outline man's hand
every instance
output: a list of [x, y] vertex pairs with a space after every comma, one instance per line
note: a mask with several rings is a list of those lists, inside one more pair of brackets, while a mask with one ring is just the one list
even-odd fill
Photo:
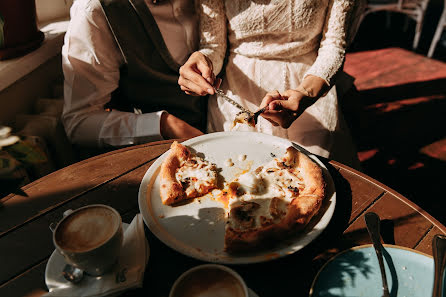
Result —
[[164, 112], [161, 117], [160, 125], [161, 135], [166, 139], [190, 138], [196, 136], [203, 135], [204, 133], [180, 119], [166, 112]]
[[209, 94], [214, 94], [214, 85], [218, 86], [221, 80], [217, 79], [216, 78], [213, 72], [213, 65], [211, 60], [200, 52], [197, 51], [192, 54], [183, 66], [181, 66], [179, 71], [180, 75], [178, 80], [178, 84], [179, 84], [182, 91], [189, 95], [202, 96]]
[[270, 121], [275, 127], [279, 125], [284, 128], [288, 128], [304, 111], [316, 101], [316, 98], [307, 97], [303, 94], [297, 91], [293, 90], [287, 90], [281, 94], [277, 91], [271, 92], [267, 94], [263, 99], [260, 108], [262, 108], [268, 105], [268, 109], [261, 116]]

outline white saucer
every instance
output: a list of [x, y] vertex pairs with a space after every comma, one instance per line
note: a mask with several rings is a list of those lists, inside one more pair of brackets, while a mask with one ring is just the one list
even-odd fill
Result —
[[[74, 284], [68, 281], [63, 277], [62, 272], [66, 264], [64, 257], [60, 253], [56, 248], [52, 254], [49, 259], [46, 266], [45, 273], [45, 282], [49, 290], [57, 288], [74, 286]], [[81, 282], [87, 284], [88, 283], [95, 282], [102, 277], [96, 277], [85, 274]], [[129, 224], [123, 222], [123, 232], [125, 233], [126, 229], [128, 228]], [[149, 246], [148, 251], [149, 253]]]

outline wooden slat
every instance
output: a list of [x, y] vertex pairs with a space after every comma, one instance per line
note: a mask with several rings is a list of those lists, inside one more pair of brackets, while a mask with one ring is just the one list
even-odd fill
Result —
[[[397, 198], [394, 194], [386, 193], [383, 197], [376, 202], [368, 211], [376, 212], [381, 218], [381, 232], [385, 243], [394, 244], [411, 248], [414, 248], [418, 243], [427, 233], [433, 224], [411, 206]], [[370, 243], [364, 219], [364, 213], [344, 232], [346, 240], [350, 241], [356, 245], [360, 245]]]
[[41, 261], [49, 256], [53, 250], [52, 235], [48, 227], [50, 223], [60, 220], [64, 211], [71, 209], [75, 209], [90, 204], [97, 203], [109, 205], [116, 209], [121, 213], [125, 213], [133, 209], [138, 211], [138, 196], [139, 186], [143, 176], [153, 162], [151, 162], [130, 172], [95, 189], [86, 193], [56, 209], [11, 232], [0, 238], [0, 262], [2, 265], [0, 272], [0, 284], [5, 282], [26, 270], [31, 266]]
[[0, 286], [0, 296], [17, 297], [35, 297], [40, 296], [48, 292], [45, 282], [45, 271], [47, 260], [44, 260], [21, 275], [8, 283]]
[[349, 222], [350, 224], [360, 214], [375, 200], [384, 193], [384, 190], [380, 187], [366, 179], [355, 171], [353, 170], [349, 170], [345, 167], [340, 169], [340, 174], [347, 180], [348, 180], [351, 188], [352, 202], [352, 207]]
[[419, 243], [416, 247], [415, 249], [419, 251], [427, 254], [432, 255], [432, 243], [433, 237], [437, 234], [445, 234], [446, 236], [446, 233], [443, 232], [438, 228], [434, 226]]
[[[3, 206], [0, 217], [0, 236], [5, 232], [52, 209], [53, 208], [95, 188], [108, 181], [144, 163], [157, 157], [166, 151], [170, 146], [170, 142], [161, 143], [143, 146], [138, 148], [124, 149], [124, 151], [115, 151], [80, 162], [57, 171], [30, 184], [24, 187], [23, 190], [29, 196], [10, 195], [2, 199]], [[133, 152], [137, 149], [138, 153]]]

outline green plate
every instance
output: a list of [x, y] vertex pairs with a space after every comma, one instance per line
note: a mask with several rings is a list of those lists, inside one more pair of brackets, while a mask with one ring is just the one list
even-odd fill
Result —
[[[313, 282], [310, 292], [310, 297], [361, 297], [382, 296], [382, 282], [377, 257], [372, 245], [363, 245], [340, 253], [329, 260], [321, 269]], [[384, 249], [383, 253], [387, 278], [391, 297], [427, 297], [432, 295], [433, 286], [434, 270], [433, 258], [423, 253], [407, 248], [391, 245], [384, 245]], [[443, 296], [446, 296], [446, 288], [444, 288]]]

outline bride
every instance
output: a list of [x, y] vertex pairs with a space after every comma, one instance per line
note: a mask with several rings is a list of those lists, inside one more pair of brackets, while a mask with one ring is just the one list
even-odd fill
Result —
[[358, 9], [360, 1], [349, 0], [198, 0], [200, 17], [200, 50], [192, 54], [186, 63], [180, 69], [179, 85], [187, 94], [210, 95], [208, 107], [208, 132], [227, 131], [232, 129], [234, 119], [239, 110], [215, 93], [213, 87], [220, 80], [215, 77], [223, 71], [223, 78], [220, 88], [232, 98], [245, 107], [252, 111], [268, 106], [255, 127], [256, 131], [282, 137], [296, 142], [314, 154], [336, 160], [357, 168], [357, 156], [347, 128], [338, 107], [338, 94], [334, 86], [342, 69], [347, 45], [354, 33], [355, 13]]

